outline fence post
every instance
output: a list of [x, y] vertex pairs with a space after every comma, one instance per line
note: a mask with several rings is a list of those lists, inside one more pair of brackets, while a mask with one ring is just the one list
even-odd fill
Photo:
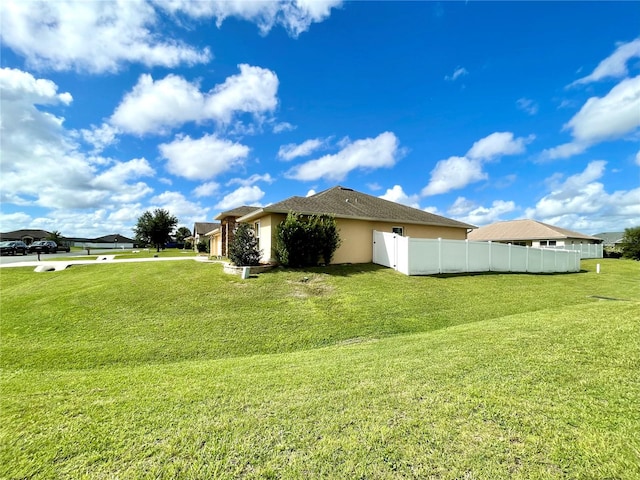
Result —
[[510, 243], [508, 243], [508, 271], [511, 272], [512, 270], [512, 266], [511, 268], [512, 262], [512, 244]]
[[465, 270], [468, 274], [469, 270], [469, 240], [467, 239], [465, 239], [465, 247], [466, 261]]
[[489, 246], [489, 271], [492, 271], [493, 264], [492, 261], [492, 252], [493, 248], [492, 245], [492, 241], [489, 240], [488, 242]]
[[530, 248], [527, 244], [526, 247], [526, 255], [525, 268], [525, 272], [529, 273], [529, 251]]

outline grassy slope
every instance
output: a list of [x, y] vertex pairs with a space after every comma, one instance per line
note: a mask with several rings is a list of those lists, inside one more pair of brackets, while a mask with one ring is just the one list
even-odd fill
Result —
[[[638, 263], [602, 261], [603, 274], [592, 273], [596, 262], [583, 262], [589, 272], [575, 275], [489, 275], [442, 278], [410, 278], [371, 266], [300, 272], [278, 271], [243, 282], [200, 264], [75, 267], [68, 272], [35, 275], [27, 270], [2, 272], [2, 446], [0, 476], [90, 476], [153, 477], [303, 476], [363, 477], [524, 478], [574, 477], [593, 478], [639, 476], [640, 389], [637, 377], [640, 356]], [[629, 299], [625, 302], [593, 300], [592, 295]], [[56, 295], [43, 295], [36, 285]]]

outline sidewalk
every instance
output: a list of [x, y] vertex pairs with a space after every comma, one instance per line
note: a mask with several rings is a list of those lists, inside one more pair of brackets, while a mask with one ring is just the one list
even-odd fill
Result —
[[110, 263], [125, 263], [146, 262], [169, 261], [183, 261], [190, 260], [205, 263], [224, 263], [217, 260], [211, 260], [207, 257], [203, 256], [175, 257], [132, 258], [126, 259], [116, 259], [114, 255], [100, 255], [95, 259], [53, 261], [32, 261], [18, 262], [0, 265], [0, 268], [27, 267], [35, 267], [35, 271], [39, 272], [50, 271], [60, 271], [74, 265], [90, 265]]

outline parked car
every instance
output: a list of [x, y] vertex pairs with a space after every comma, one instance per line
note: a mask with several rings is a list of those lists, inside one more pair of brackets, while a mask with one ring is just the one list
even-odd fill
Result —
[[32, 243], [28, 248], [28, 253], [55, 253], [58, 251], [62, 251], [69, 252], [70, 248], [67, 246], [58, 246], [55, 241], [45, 240], [37, 241]]
[[20, 241], [4, 241], [0, 243], [0, 255], [6, 255], [4, 254], [12, 255], [16, 255], [19, 253], [26, 255], [28, 248], [24, 242]]

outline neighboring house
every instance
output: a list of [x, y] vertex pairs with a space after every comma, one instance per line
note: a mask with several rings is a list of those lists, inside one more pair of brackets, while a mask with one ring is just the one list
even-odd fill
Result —
[[204, 222], [198, 222], [194, 223], [192, 239], [193, 239], [193, 249], [197, 252], [197, 246], [200, 241], [208, 241], [207, 234], [220, 226], [220, 223]]
[[499, 222], [478, 228], [469, 234], [468, 239], [474, 241], [489, 241], [541, 248], [552, 248], [569, 247], [573, 245], [598, 244], [603, 241], [599, 238], [529, 219], [516, 220]]
[[132, 239], [119, 234], [112, 234], [96, 238], [65, 238], [65, 241], [68, 241], [71, 246], [86, 248], [109, 249], [130, 249], [135, 247], [135, 241]]
[[220, 221], [216, 228], [206, 233], [210, 240], [210, 256], [227, 257], [228, 253], [229, 243], [232, 241], [237, 223], [237, 219], [251, 212], [258, 210], [261, 207], [251, 206], [241, 206], [234, 209], [220, 213], [215, 219]]
[[329, 214], [335, 217], [342, 243], [335, 253], [332, 263], [370, 263], [373, 258], [373, 231], [394, 232], [400, 235], [421, 238], [442, 238], [463, 240], [467, 238], [467, 232], [475, 227], [471, 225], [339, 186], [332, 188], [308, 197], [295, 196], [277, 203], [253, 210], [234, 220], [240, 223], [251, 223], [259, 240], [259, 247], [263, 253], [262, 262], [276, 262], [275, 247], [276, 226], [284, 220], [290, 211], [304, 215]]
[[605, 247], [610, 247], [616, 249], [621, 248], [623, 243], [624, 232], [604, 232], [593, 235], [602, 240]]
[[52, 233], [43, 230], [23, 229], [18, 230], [5, 233], [0, 233], [0, 241], [22, 241], [28, 245], [29, 245], [35, 241], [44, 240]]

